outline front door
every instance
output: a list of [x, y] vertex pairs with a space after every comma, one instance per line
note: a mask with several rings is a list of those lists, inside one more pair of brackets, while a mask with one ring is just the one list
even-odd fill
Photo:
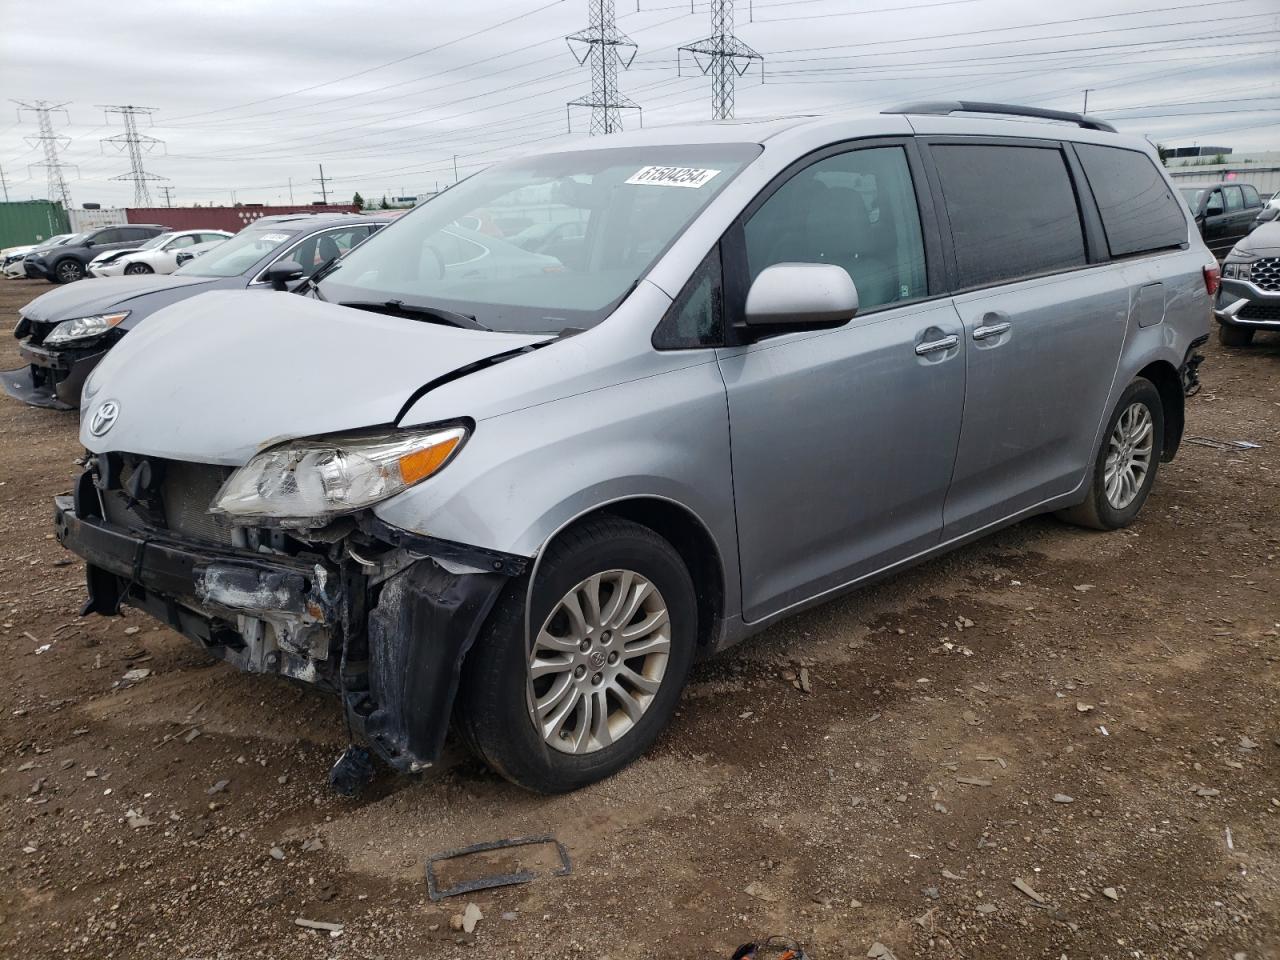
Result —
[[1101, 413], [1113, 382], [1129, 313], [1129, 283], [1117, 267], [1089, 267], [1077, 192], [1088, 186], [1074, 183], [1062, 145], [1041, 141], [933, 142], [929, 148], [941, 188], [950, 231], [958, 292], [954, 302], [964, 324], [967, 377], [964, 422], [945, 514], [944, 540], [958, 538], [1077, 488], [1087, 470]]
[[911, 144], [891, 143], [832, 153], [792, 172], [748, 217], [743, 228], [747, 275], [752, 279], [771, 264], [786, 262], [837, 263], [849, 272], [859, 293], [860, 311], [852, 321], [835, 329], [784, 334], [720, 351], [720, 364], [728, 395], [744, 618], [754, 622], [936, 545], [940, 536], [943, 503], [954, 460], [964, 400], [964, 343], [960, 321], [949, 299], [929, 300], [930, 270], [938, 256], [929, 199], [916, 191], [924, 182]]

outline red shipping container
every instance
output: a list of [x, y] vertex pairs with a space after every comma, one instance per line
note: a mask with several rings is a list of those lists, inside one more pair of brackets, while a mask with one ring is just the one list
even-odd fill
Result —
[[263, 216], [299, 213], [356, 213], [356, 208], [350, 204], [330, 204], [322, 205], [266, 206], [186, 207], [126, 208], [128, 223], [163, 224], [175, 230], [206, 229], [216, 229], [236, 232]]

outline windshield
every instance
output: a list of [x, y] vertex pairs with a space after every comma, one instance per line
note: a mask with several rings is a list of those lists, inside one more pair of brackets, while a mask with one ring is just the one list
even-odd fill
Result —
[[1206, 188], [1180, 187], [1179, 191], [1185, 202], [1192, 212], [1197, 211], [1201, 200], [1206, 191]]
[[217, 277], [230, 277], [242, 275], [264, 257], [281, 247], [297, 235], [295, 231], [266, 228], [247, 229], [218, 244], [216, 248], [176, 270], [174, 274], [194, 276]]
[[37, 249], [41, 248], [67, 244], [76, 245], [82, 243], [84, 239], [88, 236], [88, 233], [78, 233], [61, 237], [54, 237], [40, 244]]
[[144, 243], [137, 249], [142, 250], [153, 249], [160, 246], [176, 235], [173, 231], [157, 235]]
[[[320, 283], [321, 294], [329, 301], [433, 306], [470, 316], [491, 330], [560, 333], [567, 328], [585, 328], [601, 322], [702, 209], [761, 148], [753, 144], [718, 144], [702, 146], [662, 146], [585, 150], [509, 161], [478, 173], [421, 206], [353, 250]], [[532, 222], [566, 227], [562, 230], [546, 229], [545, 242], [530, 243]], [[505, 234], [503, 224], [517, 227]]]

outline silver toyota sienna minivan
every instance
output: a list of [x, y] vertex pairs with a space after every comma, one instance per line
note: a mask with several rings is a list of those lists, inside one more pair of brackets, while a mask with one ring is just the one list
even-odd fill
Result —
[[[809, 606], [1032, 515], [1054, 510], [1069, 521], [1108, 531], [1132, 522], [1182, 435], [1184, 402], [1209, 325], [1218, 269], [1149, 145], [1088, 117], [991, 103], [920, 103], [874, 116], [798, 117], [654, 129], [591, 140], [493, 165], [402, 218], [310, 279], [296, 297], [213, 291], [153, 314], [108, 355], [86, 383], [80, 417], [87, 462], [72, 494], [56, 499], [57, 536], [87, 562], [88, 610], [111, 616], [124, 604], [143, 610], [243, 670], [281, 674], [335, 692], [356, 739], [398, 771], [419, 771], [437, 762], [450, 725], [493, 770], [534, 791], [568, 791], [613, 773], [642, 753], [672, 717], [692, 663]], [[286, 260], [272, 268], [284, 281], [303, 271]]]

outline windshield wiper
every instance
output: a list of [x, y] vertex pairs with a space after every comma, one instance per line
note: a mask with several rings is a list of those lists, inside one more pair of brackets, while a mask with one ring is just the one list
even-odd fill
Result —
[[390, 315], [402, 316], [420, 321], [442, 323], [462, 328], [485, 331], [491, 330], [477, 321], [475, 317], [435, 306], [407, 304], [400, 300], [393, 299], [385, 301], [361, 301], [341, 302], [342, 306]]

